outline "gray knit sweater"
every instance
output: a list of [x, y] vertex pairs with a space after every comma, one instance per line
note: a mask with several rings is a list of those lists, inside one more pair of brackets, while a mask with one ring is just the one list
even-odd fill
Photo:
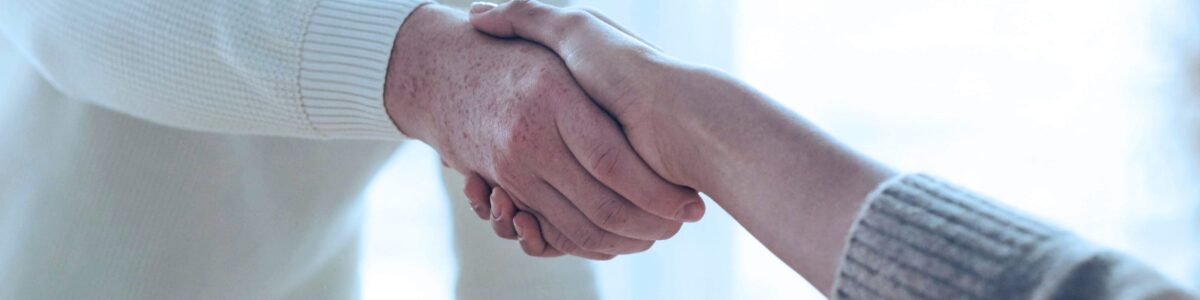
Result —
[[1197, 299], [1150, 268], [1132, 259], [1086, 242], [1063, 230], [1036, 220], [984, 198], [925, 175], [908, 175], [886, 182], [870, 195], [851, 231], [832, 295], [839, 299]]

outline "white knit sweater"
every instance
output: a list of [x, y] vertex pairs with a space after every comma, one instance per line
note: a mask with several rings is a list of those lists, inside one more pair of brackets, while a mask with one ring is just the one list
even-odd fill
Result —
[[[382, 109], [382, 86], [394, 35], [406, 16], [423, 0], [170, 1], [0, 0], [0, 185], [0, 299], [255, 299], [278, 298], [342, 299], [355, 297], [361, 190], [395, 148], [400, 135]], [[929, 177], [909, 176], [884, 184], [870, 197], [849, 239], [834, 295], [840, 299], [913, 298], [933, 299], [1191, 297], [1133, 261], [1100, 251], [1063, 232]], [[534, 283], [512, 283], [517, 292]]]
[[0, 299], [257, 299], [280, 298], [345, 299], [357, 295], [357, 257], [362, 189], [394, 151], [401, 137], [384, 112], [381, 91], [395, 33], [409, 13], [424, 0], [164, 1], [106, 0], [0, 0]]
[[3, 0], [0, 12], [0, 30], [55, 88], [70, 98], [87, 101], [136, 117], [171, 126], [211, 132], [307, 137], [400, 139], [400, 135], [383, 110], [381, 99], [384, 77], [395, 33], [408, 14], [424, 0], [196, 1], [91, 1], [69, 0]]

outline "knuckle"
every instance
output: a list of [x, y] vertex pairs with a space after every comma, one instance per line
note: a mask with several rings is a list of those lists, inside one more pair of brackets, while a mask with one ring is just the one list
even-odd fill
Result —
[[577, 238], [578, 238], [578, 246], [588, 251], [603, 252], [614, 245], [608, 245], [605, 238], [606, 234], [597, 229], [581, 230]]
[[587, 23], [591, 21], [594, 16], [586, 11], [579, 9], [572, 9], [563, 13], [557, 27], [562, 28], [575, 28], [586, 25]]
[[575, 252], [580, 249], [576, 244], [563, 234], [558, 234], [551, 238], [548, 242], [554, 248], [564, 252]]
[[533, 19], [547, 15], [549, 12], [550, 7], [547, 5], [535, 0], [515, 0], [511, 2], [511, 12], [515, 13], [514, 17], [521, 18]]
[[533, 0], [513, 0], [510, 5], [513, 9], [518, 10], [526, 10], [536, 6]]
[[494, 164], [494, 170], [496, 179], [501, 186], [521, 186], [522, 180], [522, 176], [518, 175], [518, 164], [509, 159], [498, 159]]
[[628, 223], [627, 212], [628, 209], [623, 202], [618, 200], [609, 198], [610, 199], [599, 200], [601, 201], [597, 208], [597, 225], [605, 229], [611, 230], [621, 226], [622, 225]]
[[511, 182], [513, 176], [512, 171], [517, 165], [514, 160], [505, 155], [498, 155], [492, 159], [491, 166], [492, 166], [492, 170], [495, 174], [495, 178], [501, 186]]
[[519, 67], [520, 78], [516, 80], [517, 95], [523, 99], [522, 104], [537, 104], [545, 102], [560, 102], [565, 98], [584, 98], [584, 93], [579, 89], [578, 84], [558, 55], [541, 47], [532, 46], [523, 48], [529, 61]]
[[551, 7], [545, 4], [535, 0], [526, 0], [524, 1], [520, 1], [519, 5], [522, 9], [526, 17], [539, 17], [547, 15], [551, 12]]
[[605, 143], [598, 143], [591, 149], [588, 163], [594, 176], [606, 179], [615, 177], [618, 172], [617, 168], [622, 158], [621, 152], [616, 150], [615, 146]]
[[507, 173], [519, 170], [530, 157], [531, 152], [536, 150], [537, 140], [534, 133], [524, 125], [513, 125], [501, 134], [500, 139], [494, 147], [495, 151], [492, 157], [492, 164], [496, 172]]
[[648, 95], [641, 83], [637, 82], [628, 76], [605, 76], [601, 78], [606, 84], [605, 86], [613, 87], [615, 90], [613, 94], [617, 95], [614, 100], [617, 103], [623, 103], [627, 104], [638, 103], [638, 100]]
[[533, 64], [528, 67], [532, 68], [529, 78], [530, 80], [527, 92], [529, 96], [539, 99], [553, 99], [561, 97], [569, 91], [570, 85], [566, 81], [569, 75], [561, 65], [555, 60], [546, 60], [546, 62]]
[[504, 127], [500, 134], [499, 144], [497, 147], [500, 155], [506, 158], [519, 158], [521, 153], [527, 150], [535, 142], [530, 124], [531, 122], [527, 116], [519, 115], [511, 119], [511, 123], [503, 125]]

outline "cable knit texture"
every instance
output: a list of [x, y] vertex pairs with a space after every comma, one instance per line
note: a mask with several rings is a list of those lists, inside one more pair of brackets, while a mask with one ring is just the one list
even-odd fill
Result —
[[88, 101], [159, 124], [202, 131], [314, 138], [361, 138], [398, 140], [401, 136], [384, 111], [382, 94], [387, 64], [396, 32], [406, 17], [417, 6], [428, 1], [417, 0], [197, 1], [0, 0], [0, 29], [56, 88], [70, 97]]
[[1136, 298], [1192, 299], [1187, 294], [1153, 271], [1135, 261], [1087, 243], [1062, 230], [1033, 219], [996, 203], [925, 175], [909, 175], [886, 182], [870, 195], [849, 236], [833, 294], [836, 299], [1120, 299]]

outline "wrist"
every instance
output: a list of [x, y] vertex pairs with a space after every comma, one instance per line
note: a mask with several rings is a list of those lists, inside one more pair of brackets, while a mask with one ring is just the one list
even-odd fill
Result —
[[441, 72], [433, 57], [442, 49], [446, 49], [445, 45], [439, 45], [440, 37], [452, 34], [450, 30], [455, 26], [447, 26], [457, 19], [463, 19], [462, 15], [456, 15], [454, 10], [437, 4], [427, 4], [415, 9], [397, 32], [388, 65], [384, 93], [384, 103], [388, 116], [396, 127], [406, 136], [429, 143], [432, 139], [433, 111], [434, 101], [438, 100], [434, 91], [438, 82], [433, 75]]
[[682, 88], [667, 91], [675, 94], [663, 103], [670, 113], [670, 122], [679, 124], [677, 133], [690, 141], [688, 147], [677, 148], [681, 156], [668, 152], [663, 156], [687, 185], [707, 194], [758, 239], [798, 272], [823, 290], [831, 285], [846, 237], [867, 194], [895, 173], [844, 146], [789, 109], [780, 106], [768, 97], [719, 71], [684, 67], [672, 80]]
[[718, 181], [714, 176], [728, 171], [724, 164], [737, 164], [739, 159], [729, 143], [735, 139], [728, 136], [730, 118], [746, 114], [738, 103], [748, 99], [739, 91], [740, 83], [714, 69], [685, 63], [669, 61], [664, 63], [656, 63], [658, 76], [663, 82], [654, 85], [654, 99], [659, 99], [654, 108], [656, 118], [661, 120], [656, 126], [665, 138], [674, 141], [671, 145], [662, 146], [664, 163], [676, 182], [704, 191], [712, 189]]
[[662, 99], [659, 115], [675, 126], [671, 133], [682, 138], [691, 147], [681, 148], [686, 152], [663, 155], [678, 177], [691, 186], [706, 192], [716, 192], [729, 187], [729, 183], [742, 178], [751, 178], [766, 171], [782, 174], [791, 174], [790, 170], [812, 170], [810, 177], [819, 176], [871, 181], [880, 181], [890, 175], [890, 171], [846, 147], [791, 110], [781, 106], [767, 96], [724, 72], [710, 68], [683, 64], [667, 64], [667, 82], [657, 98]]

